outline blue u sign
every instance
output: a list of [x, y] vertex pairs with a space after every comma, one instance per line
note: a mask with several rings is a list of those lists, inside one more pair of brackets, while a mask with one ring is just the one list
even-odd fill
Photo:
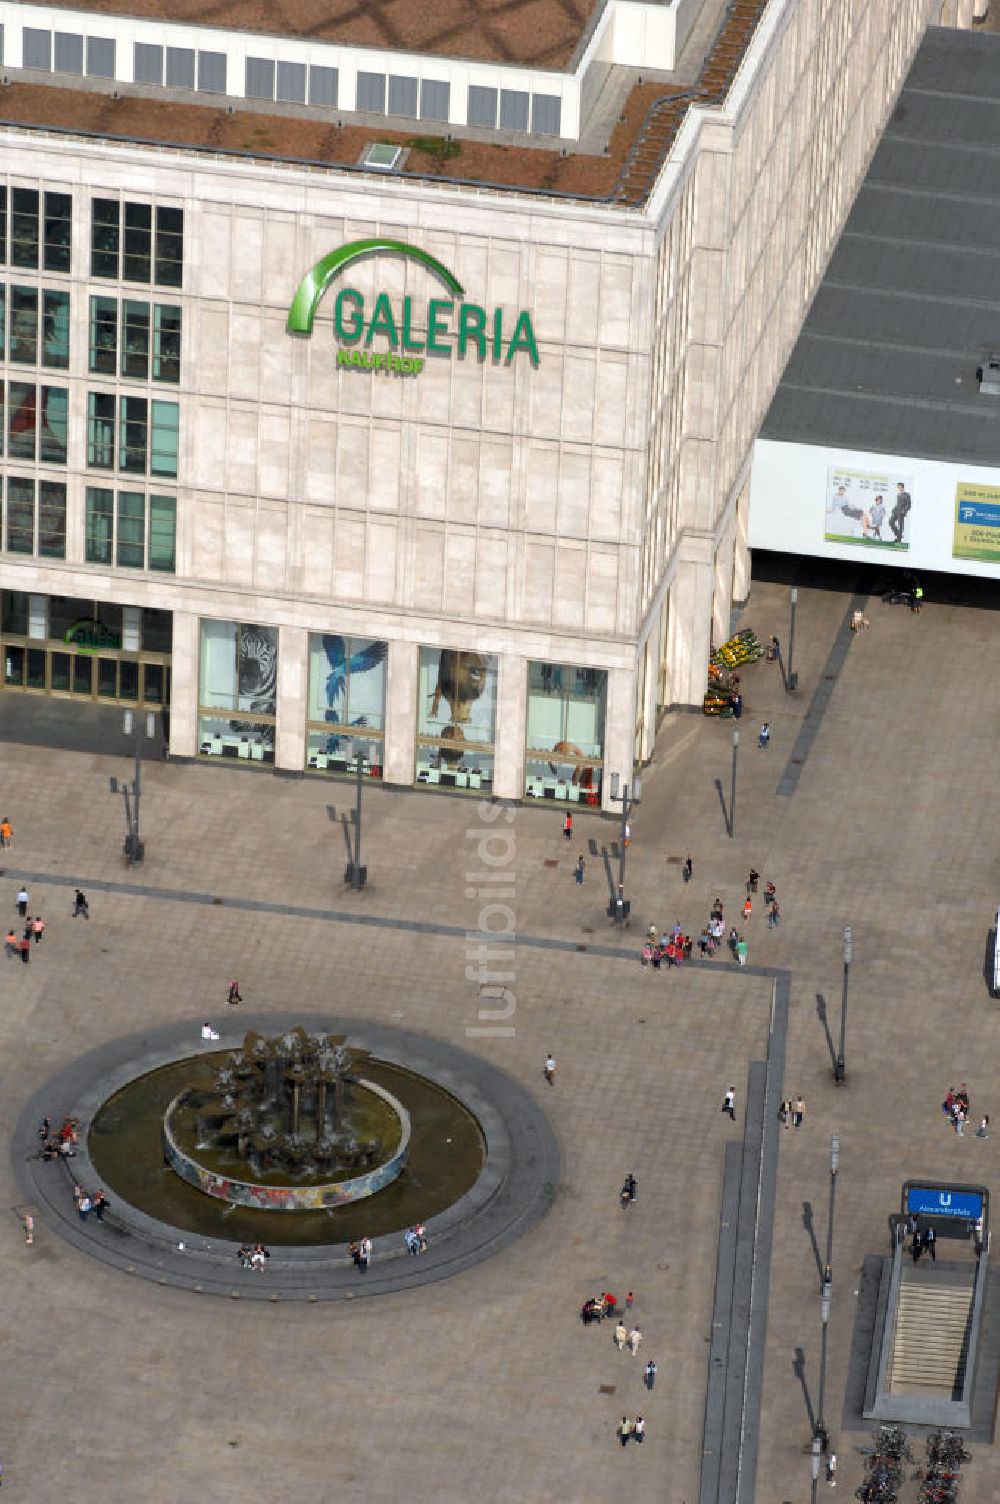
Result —
[[983, 1215], [983, 1197], [981, 1193], [953, 1190], [937, 1187], [911, 1187], [907, 1190], [907, 1210], [909, 1214], [923, 1214], [941, 1217], [951, 1217], [976, 1221]]

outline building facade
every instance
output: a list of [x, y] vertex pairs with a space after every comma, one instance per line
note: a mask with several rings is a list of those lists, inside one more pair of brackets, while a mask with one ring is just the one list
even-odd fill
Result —
[[[468, 186], [86, 135], [46, 120], [2, 128], [3, 463], [0, 633], [5, 690], [168, 709], [171, 755], [244, 760], [328, 777], [357, 767], [390, 782], [602, 805], [610, 779], [651, 754], [659, 712], [701, 700], [711, 637], [725, 635], [732, 602], [748, 593], [747, 484], [753, 438], [929, 14], [928, 1], [770, 0], [722, 107], [692, 106], [642, 205]], [[19, 23], [52, 30], [49, 11], [6, 6], [6, 56]], [[296, 295], [315, 306], [309, 332], [293, 316]], [[101, 12], [102, 36], [125, 23]]]

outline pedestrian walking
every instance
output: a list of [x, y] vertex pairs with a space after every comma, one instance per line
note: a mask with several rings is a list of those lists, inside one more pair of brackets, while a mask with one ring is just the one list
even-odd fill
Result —
[[732, 712], [734, 717], [737, 721], [741, 719], [743, 708], [743, 697], [738, 691], [733, 697], [731, 702]]
[[212, 1026], [210, 1022], [206, 1021], [202, 1024], [201, 1035], [202, 1039], [208, 1041], [217, 1041], [220, 1037], [219, 1031], [215, 1030]]
[[735, 949], [737, 962], [741, 967], [746, 966], [748, 958], [748, 944], [744, 936], [739, 936]]
[[234, 977], [229, 984], [228, 998], [227, 1000], [229, 1005], [239, 1005], [243, 1000], [238, 980]]
[[5, 952], [8, 958], [15, 958], [18, 952], [18, 939], [13, 927], [10, 927], [5, 938]]
[[18, 892], [16, 902], [19, 915], [23, 918], [27, 917], [27, 912], [29, 901], [29, 894], [27, 889], [23, 886]]
[[735, 1123], [735, 1090], [734, 1086], [730, 1086], [726, 1091], [721, 1109], [722, 1113], [728, 1115]]
[[372, 1242], [369, 1236], [363, 1236], [359, 1244], [359, 1259], [358, 1266], [361, 1272], [366, 1272], [370, 1263], [372, 1251]]
[[830, 1487], [836, 1487], [837, 1459], [835, 1453], [831, 1452], [827, 1458], [826, 1471], [826, 1481]]
[[41, 944], [45, 928], [44, 922], [40, 916], [35, 916], [32, 922], [32, 929], [35, 945]]
[[34, 1219], [32, 1214], [26, 1213], [23, 1218], [23, 1222], [25, 1233], [25, 1242], [29, 1245], [33, 1244], [34, 1240]]
[[752, 915], [752, 899], [748, 893], [743, 906], [743, 914], [744, 922], [748, 922]]
[[5, 815], [0, 823], [0, 848], [8, 848], [12, 847], [13, 841], [13, 831], [11, 823], [8, 817]]
[[573, 817], [571, 812], [567, 812], [565, 818], [563, 827], [564, 839], [571, 842], [573, 833]]
[[627, 1416], [623, 1416], [621, 1421], [617, 1429], [617, 1434], [623, 1447], [627, 1446], [631, 1433], [631, 1428]]
[[693, 875], [693, 860], [690, 852], [686, 857], [683, 867], [683, 879], [685, 883], [689, 883]]
[[768, 927], [773, 929], [779, 927], [781, 916], [780, 905], [776, 896], [772, 900], [768, 917]]
[[75, 890], [74, 907], [72, 913], [72, 917], [82, 914], [84, 918], [89, 920], [89, 903], [83, 891], [78, 888]]
[[581, 854], [574, 872], [575, 880], [578, 885], [583, 885], [585, 876], [585, 860]]
[[798, 1128], [802, 1125], [805, 1109], [805, 1105], [804, 1100], [800, 1094], [794, 1100], [792, 1105], [793, 1121], [793, 1127]]
[[615, 1328], [613, 1339], [618, 1350], [623, 1351], [628, 1335], [627, 1329], [620, 1319]]
[[103, 1223], [104, 1214], [108, 1207], [108, 1203], [103, 1191], [98, 1191], [92, 1199], [92, 1209], [97, 1221]]
[[957, 1101], [954, 1110], [954, 1127], [955, 1131], [958, 1136], [964, 1136], [964, 1127], [966, 1119], [966, 1111]]
[[976, 1136], [985, 1139], [989, 1137], [988, 1129], [990, 1120], [988, 1115], [984, 1115], [976, 1131]]
[[928, 1225], [924, 1233], [923, 1241], [925, 1250], [930, 1256], [933, 1263], [936, 1263], [936, 1233], [933, 1225]]
[[792, 1104], [790, 1099], [784, 1099], [780, 1106], [778, 1116], [785, 1130], [790, 1126], [793, 1114]]
[[26, 965], [30, 963], [30, 948], [31, 944], [29, 936], [24, 935], [19, 942], [19, 951], [22, 963]]
[[628, 1335], [628, 1342], [630, 1351], [632, 1355], [637, 1355], [640, 1346], [642, 1341], [642, 1332], [636, 1325], [631, 1330]]
[[771, 732], [769, 723], [765, 721], [760, 728], [758, 736], [758, 745], [760, 749], [766, 749], [769, 745]]
[[651, 1359], [647, 1363], [644, 1374], [644, 1381], [647, 1388], [650, 1392], [654, 1389], [657, 1370], [657, 1365], [655, 1361]]
[[626, 1311], [631, 1311], [634, 1306], [634, 1294], [630, 1289], [627, 1293], [625, 1303]]
[[911, 1252], [913, 1263], [917, 1264], [923, 1251], [924, 1245], [924, 1240], [922, 1231], [919, 1227], [915, 1227], [913, 1231], [911, 1245]]
[[642, 1415], [637, 1415], [633, 1427], [633, 1434], [636, 1441], [640, 1444], [644, 1442], [645, 1427], [645, 1423]]
[[546, 1058], [544, 1066], [544, 1075], [545, 1079], [549, 1085], [554, 1084], [554, 1079], [556, 1071], [556, 1061], [550, 1052]]

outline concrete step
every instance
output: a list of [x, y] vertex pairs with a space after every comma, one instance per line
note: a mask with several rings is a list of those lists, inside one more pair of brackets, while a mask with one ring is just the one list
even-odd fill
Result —
[[945, 1393], [950, 1396], [964, 1381], [968, 1321], [973, 1292], [969, 1282], [940, 1284], [905, 1279], [900, 1286], [889, 1387], [891, 1393]]

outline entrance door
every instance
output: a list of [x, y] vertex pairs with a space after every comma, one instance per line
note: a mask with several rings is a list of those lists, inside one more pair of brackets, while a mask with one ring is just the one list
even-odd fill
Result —
[[117, 699], [117, 676], [118, 664], [116, 659], [108, 658], [97, 658], [97, 693], [99, 698]]
[[61, 652], [54, 652], [50, 653], [50, 688], [53, 693], [69, 693], [71, 676], [71, 655]]
[[72, 690], [74, 694], [93, 698], [93, 673], [94, 663], [93, 658], [82, 654], [76, 654], [73, 659], [73, 667]]

